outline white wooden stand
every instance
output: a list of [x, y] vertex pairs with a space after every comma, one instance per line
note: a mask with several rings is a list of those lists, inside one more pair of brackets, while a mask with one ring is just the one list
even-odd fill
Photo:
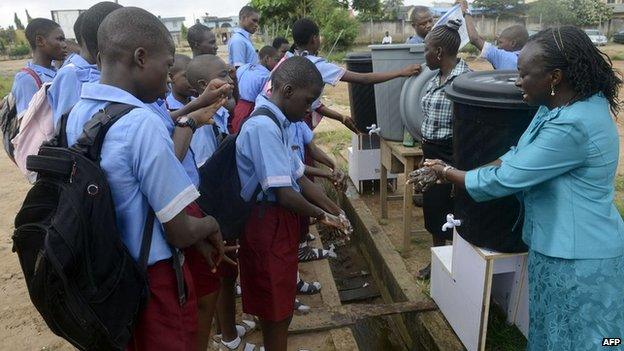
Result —
[[[348, 172], [349, 176], [360, 193], [362, 192], [363, 186], [362, 182], [368, 180], [380, 180], [381, 175], [379, 139], [379, 136], [375, 135], [369, 137], [368, 135], [358, 135], [352, 134], [352, 146], [348, 148]], [[395, 174], [388, 174], [388, 179], [394, 179], [398, 176]]]
[[526, 336], [528, 335], [528, 294], [526, 253], [509, 254], [496, 252], [479, 248], [467, 242], [455, 231], [453, 238], [453, 245], [432, 248], [431, 287], [431, 296], [438, 306], [468, 351], [484, 350], [487, 331], [487, 324], [491, 297], [506, 312], [508, 323], [517, 325], [521, 332]]

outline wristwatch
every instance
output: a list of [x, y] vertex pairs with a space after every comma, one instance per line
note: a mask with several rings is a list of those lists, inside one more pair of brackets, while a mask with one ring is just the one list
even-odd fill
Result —
[[186, 127], [190, 128], [193, 133], [196, 131], [197, 127], [197, 123], [194, 119], [187, 116], [182, 116], [176, 120], [176, 126], [181, 127]]

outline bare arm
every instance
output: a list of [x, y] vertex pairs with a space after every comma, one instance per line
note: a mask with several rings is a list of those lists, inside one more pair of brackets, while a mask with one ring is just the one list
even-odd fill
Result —
[[421, 72], [421, 66], [418, 64], [414, 64], [408, 66], [401, 70], [386, 72], [359, 73], [350, 71], [346, 71], [341, 80], [347, 82], [351, 83], [366, 84], [375, 84], [385, 82], [396, 78], [403, 77], [407, 77], [417, 75]]
[[482, 50], [485, 42], [479, 35], [476, 29], [472, 15], [468, 13], [468, 4], [466, 0], [458, 0], [456, 3], [460, 4], [464, 15], [467, 30], [470, 42], [476, 47], [480, 50]]
[[312, 159], [321, 163], [325, 165], [331, 169], [334, 170], [336, 167], [334, 160], [330, 157], [313, 142], [311, 142], [306, 146], [308, 146], [308, 150]]
[[308, 202], [304, 196], [290, 187], [280, 187], [278, 188], [274, 188], [278, 203], [282, 206], [295, 212], [300, 215], [317, 218], [322, 218], [325, 212], [320, 208]]
[[312, 182], [306, 177], [301, 177], [298, 181], [303, 195], [307, 200], [323, 209], [325, 211], [337, 216], [341, 214], [341, 210], [332, 200], [327, 197], [323, 188], [318, 184]]
[[357, 134], [360, 133], [355, 124], [354, 120], [350, 116], [346, 116], [336, 111], [325, 106], [326, 105], [322, 105], [315, 111], [320, 114], [331, 119], [339, 121], [353, 132]]
[[304, 174], [308, 176], [316, 177], [320, 177], [328, 179], [332, 179], [332, 172], [326, 169], [316, 168], [318, 167], [305, 166], [305, 170]]

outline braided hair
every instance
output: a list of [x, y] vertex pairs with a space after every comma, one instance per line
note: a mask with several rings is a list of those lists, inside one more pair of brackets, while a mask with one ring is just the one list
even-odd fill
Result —
[[449, 20], [446, 24], [433, 28], [426, 37], [434, 46], [443, 48], [445, 53], [448, 55], [455, 55], [458, 53], [461, 40], [459, 33], [459, 29], [462, 25], [462, 21], [458, 19], [459, 20]]
[[619, 102], [618, 93], [622, 80], [619, 72], [613, 70], [611, 58], [595, 47], [585, 32], [573, 26], [561, 26], [540, 31], [529, 39], [528, 43], [536, 43], [542, 50], [541, 56], [545, 71], [561, 70], [577, 95], [575, 99], [584, 100], [601, 91], [609, 102], [612, 114], [616, 115], [619, 110]]

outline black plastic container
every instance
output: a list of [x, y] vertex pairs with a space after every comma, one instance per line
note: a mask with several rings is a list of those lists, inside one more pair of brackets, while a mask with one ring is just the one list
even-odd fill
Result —
[[[462, 170], [471, 170], [496, 160], [514, 146], [531, 121], [536, 111], [536, 107], [530, 107], [523, 102], [521, 92], [514, 84], [518, 74], [517, 71], [488, 71], [468, 73], [457, 78], [446, 91], [448, 98], [454, 102], [453, 144], [456, 167]], [[463, 222], [457, 229], [459, 234], [467, 241], [477, 246], [503, 252], [519, 252], [526, 251], [527, 247], [522, 241], [522, 228], [523, 220], [520, 202], [515, 195], [482, 203], [475, 202], [464, 190], [455, 188], [455, 217]]]
[[[376, 109], [375, 100], [374, 85], [369, 85], [349, 83], [348, 86], [351, 115], [355, 122], [358, 129], [362, 132], [367, 133], [366, 127], [377, 123]], [[346, 55], [344, 61], [347, 67], [347, 70], [360, 73], [369, 73], [373, 71], [372, 61], [370, 52], [354, 52]]]

